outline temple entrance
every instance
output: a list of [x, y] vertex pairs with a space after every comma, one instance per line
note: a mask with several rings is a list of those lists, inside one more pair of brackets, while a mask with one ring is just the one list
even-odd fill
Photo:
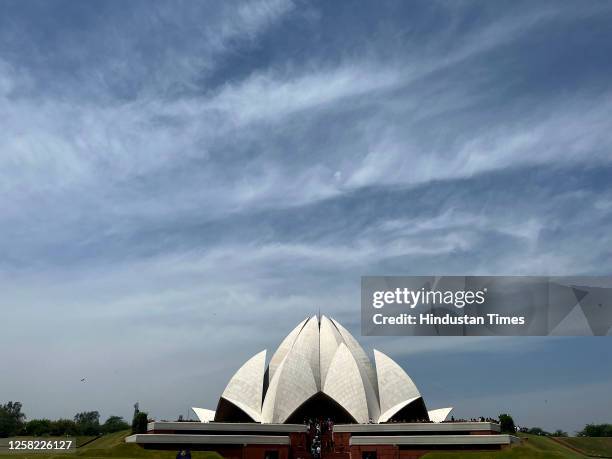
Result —
[[311, 420], [325, 420], [330, 419], [335, 424], [357, 423], [357, 421], [339, 404], [330, 397], [322, 392], [318, 392], [306, 401], [289, 417], [285, 423], [292, 424], [302, 424], [306, 421]]

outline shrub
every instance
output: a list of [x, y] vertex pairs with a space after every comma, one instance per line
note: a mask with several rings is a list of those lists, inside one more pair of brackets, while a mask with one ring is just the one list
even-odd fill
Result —
[[513, 418], [508, 414], [500, 414], [499, 416], [500, 428], [501, 432], [504, 433], [512, 433], [512, 434], [516, 433], [516, 427]]
[[545, 436], [549, 436], [552, 435], [548, 432], [539, 427], [532, 427], [526, 432], [533, 435]]
[[138, 411], [134, 416], [132, 424], [132, 433], [135, 434], [142, 433], [146, 433], [147, 431], [148, 417], [148, 413]]
[[69, 419], [60, 419], [51, 422], [50, 432], [52, 436], [72, 436], [77, 434], [78, 430], [76, 425], [74, 421]]
[[119, 416], [110, 416], [102, 426], [102, 431], [105, 433], [111, 433], [120, 431], [128, 429], [130, 427], [127, 422], [125, 422], [123, 418]]
[[589, 437], [612, 437], [612, 424], [588, 424], [582, 431], [578, 432], [578, 436]]
[[99, 435], [101, 432], [101, 428], [99, 422], [99, 411], [91, 411], [89, 412], [84, 412], [76, 414], [74, 418], [78, 433], [81, 435]]
[[27, 422], [24, 429], [26, 435], [33, 436], [39, 436], [48, 435], [51, 433], [52, 421], [48, 419], [34, 419]]

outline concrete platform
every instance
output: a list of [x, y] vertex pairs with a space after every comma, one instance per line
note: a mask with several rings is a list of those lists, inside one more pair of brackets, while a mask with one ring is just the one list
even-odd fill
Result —
[[249, 423], [229, 423], [211, 422], [207, 423], [197, 422], [159, 422], [150, 422], [147, 427], [147, 431], [152, 433], [177, 432], [236, 432], [271, 433], [280, 433], [307, 432], [308, 428], [302, 424], [271, 424]]
[[440, 423], [394, 423], [372, 424], [340, 424], [334, 426], [334, 432], [348, 432], [354, 435], [369, 433], [406, 432], [469, 432], [483, 432], [500, 433], [500, 427], [498, 423], [484, 422], [444, 422]]
[[449, 445], [456, 446], [463, 446], [468, 445], [473, 446], [496, 445], [503, 446], [521, 442], [519, 438], [511, 435], [503, 434], [499, 435], [450, 435], [402, 436], [355, 436], [350, 438], [349, 446], [380, 445], [387, 445], [400, 446], [404, 445], [417, 446], [445, 446]]
[[[493, 434], [501, 432], [499, 424], [488, 422], [444, 422], [442, 423], [395, 423], [373, 424], [336, 424], [333, 429], [335, 433], [349, 433], [353, 436], [362, 435], [381, 435], [401, 433], [411, 435], [426, 432], [430, 433], [453, 434], [467, 434], [488, 433]], [[271, 424], [249, 423], [222, 423], [212, 422], [208, 423], [196, 422], [152, 422], [148, 424], [147, 431], [151, 433], [212, 433], [221, 432], [226, 433], [238, 432], [244, 434], [261, 434], [304, 433], [308, 431], [308, 427], [302, 424]]]
[[[366, 458], [389, 459], [412, 459], [419, 458], [431, 450], [499, 450], [521, 441], [516, 437], [499, 433], [500, 425], [488, 422], [451, 422], [444, 423], [337, 424], [333, 428], [333, 432], [324, 432], [321, 439], [322, 459], [362, 459]], [[147, 433], [132, 435], [125, 442], [137, 444], [146, 449], [173, 450], [185, 449], [215, 451], [227, 459], [313, 459], [310, 450], [312, 435], [304, 424], [291, 424], [170, 422], [150, 422]]]
[[158, 445], [168, 444], [175, 445], [278, 445], [290, 445], [290, 436], [254, 435], [208, 435], [186, 434], [148, 434], [135, 434], [130, 436], [125, 439], [126, 443], [135, 443], [143, 445], [151, 444]]

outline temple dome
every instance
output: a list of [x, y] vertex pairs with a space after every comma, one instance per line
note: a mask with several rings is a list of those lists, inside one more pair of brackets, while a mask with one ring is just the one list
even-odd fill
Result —
[[245, 363], [230, 380], [220, 398], [214, 420], [224, 422], [301, 423], [305, 417], [323, 417], [350, 423], [385, 422], [397, 419], [406, 421], [430, 419], [424, 402], [415, 384], [399, 365], [383, 353], [374, 350], [375, 366], [353, 336], [335, 320], [322, 315], [310, 317], [299, 323], [281, 343], [266, 367], [266, 351], [261, 351]]

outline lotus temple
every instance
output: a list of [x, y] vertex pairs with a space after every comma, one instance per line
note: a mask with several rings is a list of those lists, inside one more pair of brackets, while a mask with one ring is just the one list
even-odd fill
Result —
[[150, 449], [185, 449], [215, 451], [229, 459], [415, 459], [432, 450], [480, 450], [501, 449], [519, 440], [515, 436], [501, 434], [497, 422], [451, 422], [447, 420], [452, 408], [429, 409], [414, 382], [406, 372], [388, 356], [377, 350], [373, 351], [373, 362], [356, 340], [338, 321], [324, 315], [306, 318], [287, 335], [268, 361], [266, 350], [259, 352], [240, 367], [229, 381], [219, 399], [216, 409], [192, 408], [200, 422], [150, 422], [147, 433], [132, 435], [125, 440]]

